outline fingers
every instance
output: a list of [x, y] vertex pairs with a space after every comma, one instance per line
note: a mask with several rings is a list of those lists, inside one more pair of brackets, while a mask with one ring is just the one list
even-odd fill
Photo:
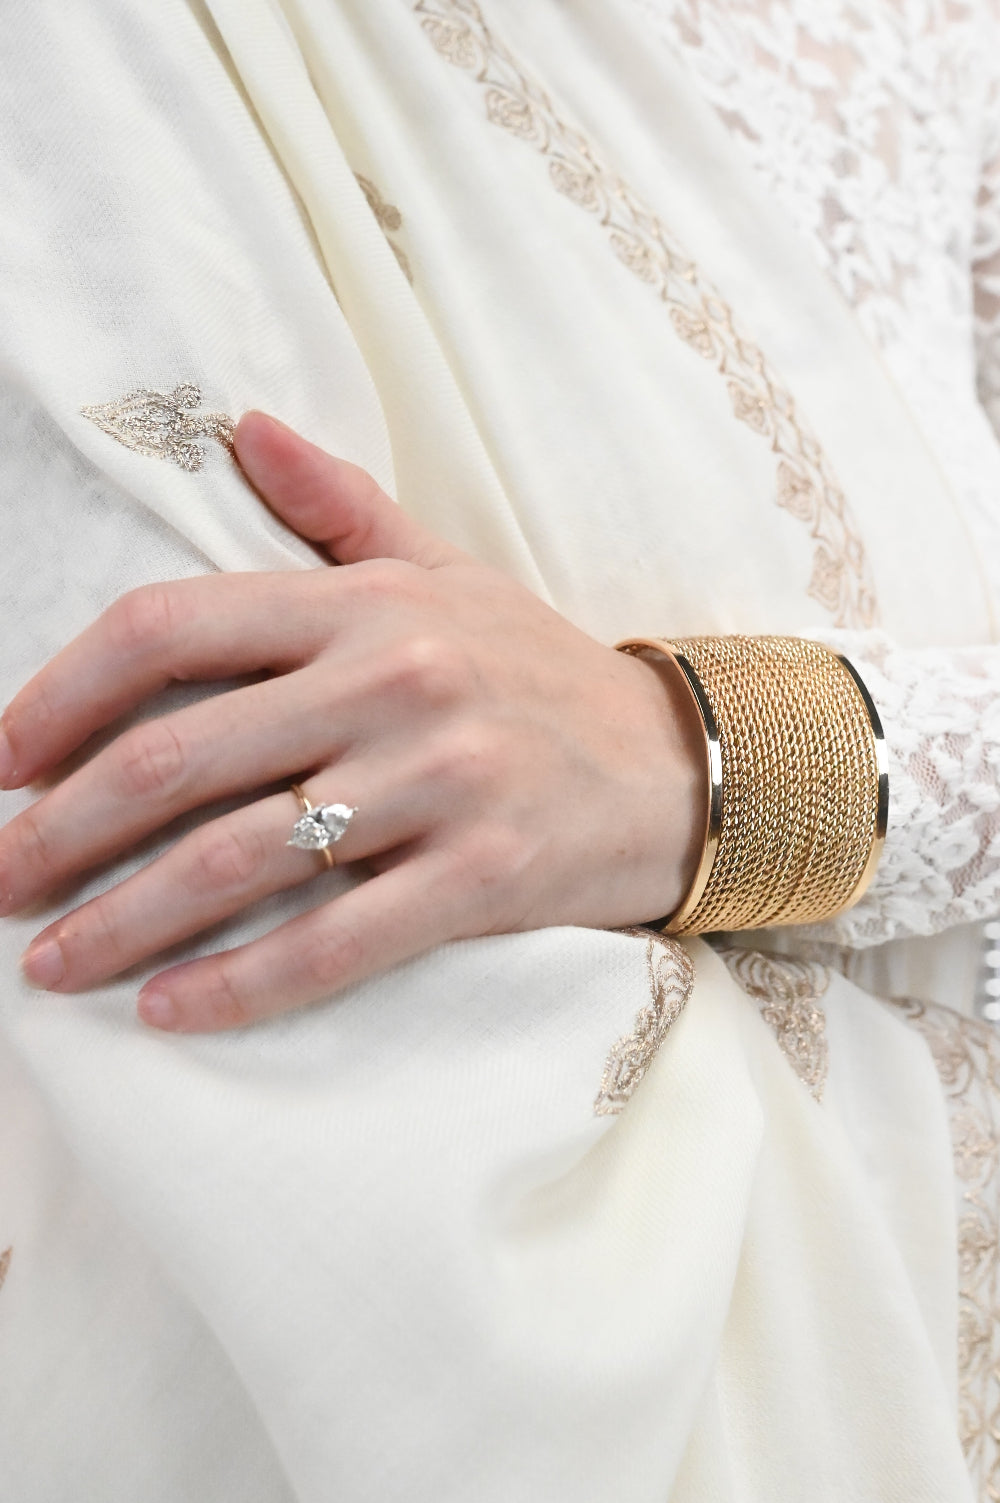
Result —
[[65, 758], [97, 730], [173, 681], [222, 679], [266, 669], [279, 671], [303, 662], [329, 639], [333, 606], [331, 570], [316, 570], [294, 575], [266, 574], [216, 575], [144, 587], [125, 595], [43, 668], [11, 701], [0, 724], [8, 749], [8, 767], [0, 766], [0, 786], [21, 787]]
[[323, 998], [460, 934], [461, 892], [446, 852], [428, 849], [331, 902], [282, 926], [252, 944], [166, 971], [146, 984], [139, 996], [139, 1015], [153, 1026], [182, 1031], [209, 1032], [237, 1027]]
[[249, 412], [240, 420], [235, 433], [236, 454], [247, 476], [276, 513], [302, 536], [322, 544], [337, 561], [347, 564], [378, 558], [392, 558], [431, 568], [469, 561], [467, 556], [411, 519], [385, 494], [366, 471], [309, 443], [277, 419], [260, 412]]
[[306, 670], [226, 693], [171, 715], [134, 726], [0, 831], [0, 912], [8, 913], [26, 906], [69, 878], [130, 847], [182, 813], [222, 798], [290, 779], [341, 754], [354, 732], [366, 686], [363, 670], [352, 684], [346, 670], [336, 701], [318, 679], [319, 669]]
[[[322, 853], [291, 848], [287, 843], [300, 810], [293, 794], [287, 792], [259, 800], [202, 826], [140, 872], [51, 925], [34, 940], [22, 962], [26, 977], [35, 985], [66, 993], [86, 989], [274, 894], [307, 881], [326, 870]], [[333, 849], [338, 865], [370, 857], [413, 841], [428, 828], [429, 810], [386, 771], [344, 764], [309, 783], [311, 802], [346, 802], [358, 811]]]

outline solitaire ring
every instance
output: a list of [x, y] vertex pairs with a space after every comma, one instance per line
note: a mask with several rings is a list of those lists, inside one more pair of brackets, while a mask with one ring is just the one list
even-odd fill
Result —
[[332, 868], [336, 863], [330, 847], [343, 837], [357, 809], [338, 803], [314, 806], [299, 784], [292, 784], [290, 790], [297, 799], [302, 812], [294, 826], [287, 845], [298, 849], [316, 851], [322, 856], [328, 868]]

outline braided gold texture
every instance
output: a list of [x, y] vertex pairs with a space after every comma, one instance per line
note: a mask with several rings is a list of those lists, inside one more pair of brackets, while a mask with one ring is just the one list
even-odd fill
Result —
[[669, 932], [699, 933], [818, 922], [840, 912], [861, 896], [875, 869], [885, 836], [888, 808], [888, 780], [885, 747], [877, 712], [852, 664], [826, 646], [801, 638], [728, 636], [675, 639], [635, 639], [619, 646], [635, 654], [653, 648], [674, 659], [699, 707], [710, 745], [721, 758], [721, 809], [709, 809], [706, 848], [710, 854], [691, 893], [665, 926]]

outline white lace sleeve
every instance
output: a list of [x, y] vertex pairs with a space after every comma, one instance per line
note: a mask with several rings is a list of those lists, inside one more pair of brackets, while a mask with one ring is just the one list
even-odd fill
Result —
[[1000, 645], [957, 649], [901, 649], [881, 632], [823, 632], [822, 639], [851, 659], [866, 683], [882, 718], [890, 760], [890, 820], [884, 855], [871, 886], [859, 903], [835, 920], [810, 928], [815, 937], [858, 948], [908, 935], [936, 933], [954, 925], [990, 918], [1000, 912]]
[[978, 200], [973, 249], [973, 269], [975, 296], [975, 330], [979, 396], [1000, 437], [1000, 75], [994, 83], [986, 120], [985, 163]]

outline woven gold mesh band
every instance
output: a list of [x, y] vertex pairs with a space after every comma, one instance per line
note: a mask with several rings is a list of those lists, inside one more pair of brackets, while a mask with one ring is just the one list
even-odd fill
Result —
[[875, 869], [885, 837], [888, 808], [888, 776], [884, 740], [876, 709], [851, 663], [825, 646], [800, 638], [731, 636], [677, 639], [637, 638], [618, 644], [621, 650], [640, 655], [651, 650], [673, 659], [697, 705], [706, 731], [710, 794], [704, 856], [689, 895], [667, 924], [668, 931], [694, 933], [812, 922], [830, 917], [859, 899]]

